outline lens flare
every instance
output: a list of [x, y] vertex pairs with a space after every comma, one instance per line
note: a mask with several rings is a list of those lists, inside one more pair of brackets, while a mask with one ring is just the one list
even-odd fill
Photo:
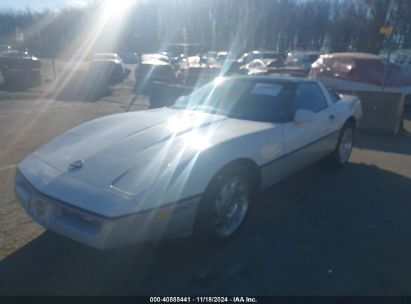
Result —
[[134, 0], [124, 0], [120, 1], [116, 0], [103, 0], [102, 3], [104, 8], [105, 14], [110, 15], [121, 15], [127, 11], [136, 1]]
[[184, 136], [184, 142], [186, 147], [189, 147], [195, 150], [200, 151], [201, 151], [210, 147], [210, 143], [208, 138], [206, 135], [197, 133], [198, 132], [190, 132]]

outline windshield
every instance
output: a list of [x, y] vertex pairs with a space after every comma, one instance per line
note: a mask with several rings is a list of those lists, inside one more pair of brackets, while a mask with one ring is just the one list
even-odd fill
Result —
[[294, 95], [295, 87], [294, 83], [268, 82], [257, 80], [225, 80], [220, 83], [212, 82], [196, 90], [191, 94], [183, 98], [179, 98], [172, 108], [192, 110], [227, 116], [233, 118], [257, 121], [273, 122], [283, 120], [285, 115]]

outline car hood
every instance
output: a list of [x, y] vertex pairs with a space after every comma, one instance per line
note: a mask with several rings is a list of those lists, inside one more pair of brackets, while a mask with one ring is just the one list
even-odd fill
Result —
[[[111, 115], [88, 122], [77, 127], [58, 137], [38, 150], [34, 155], [54, 168], [59, 173], [84, 182], [88, 184], [110, 189], [114, 188], [129, 194], [136, 194], [168, 174], [193, 156], [222, 142], [267, 128], [270, 124], [229, 118], [197, 111], [180, 110], [168, 108], [162, 108], [153, 110], [126, 113]], [[71, 168], [76, 163], [82, 162], [82, 168]]]

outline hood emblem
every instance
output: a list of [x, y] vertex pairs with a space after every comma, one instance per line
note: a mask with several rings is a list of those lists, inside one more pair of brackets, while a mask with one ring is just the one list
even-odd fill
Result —
[[75, 161], [71, 163], [70, 162], [69, 168], [72, 169], [79, 169], [83, 167], [84, 163], [84, 161], [80, 160], [76, 160], [78, 161]]

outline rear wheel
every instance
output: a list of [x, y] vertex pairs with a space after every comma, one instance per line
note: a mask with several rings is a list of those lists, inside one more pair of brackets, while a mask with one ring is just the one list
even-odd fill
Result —
[[347, 163], [352, 151], [354, 135], [354, 123], [350, 122], [347, 122], [341, 131], [337, 145], [334, 151], [330, 156], [330, 162], [331, 166], [338, 169], [343, 167]]
[[232, 167], [223, 170], [214, 177], [203, 196], [197, 213], [195, 227], [195, 233], [200, 236], [216, 240], [222, 240], [227, 239], [236, 234], [243, 223], [247, 215], [250, 206], [253, 189], [253, 185], [252, 180], [245, 168], [239, 167]]

